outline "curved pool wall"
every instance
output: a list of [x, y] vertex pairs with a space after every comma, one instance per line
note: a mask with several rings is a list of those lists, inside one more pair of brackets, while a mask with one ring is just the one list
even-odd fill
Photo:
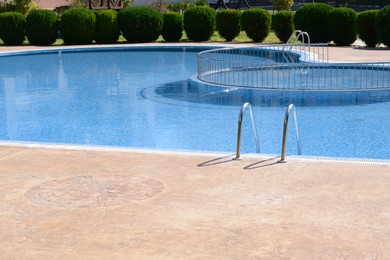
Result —
[[[0, 139], [6, 141], [56, 143], [178, 150], [234, 152], [236, 147], [237, 119], [242, 102], [251, 101], [259, 134], [261, 154], [280, 154], [283, 119], [287, 103], [303, 99], [292, 92], [270, 90], [240, 89], [203, 84], [195, 80], [197, 69], [197, 53], [210, 47], [175, 46], [153, 47], [107, 47], [71, 49], [63, 48], [40, 51], [0, 54], [0, 119], [2, 123], [0, 130]], [[386, 134], [390, 128], [390, 104], [386, 95], [372, 92], [370, 98], [363, 100], [352, 96], [345, 102], [345, 94], [336, 92], [329, 98], [314, 96], [313, 102], [303, 102], [298, 109], [299, 124], [301, 129], [302, 151], [304, 156], [319, 156], [380, 159], [390, 160], [390, 137]], [[248, 121], [244, 118], [241, 153], [253, 153], [255, 149], [252, 130]], [[297, 154], [293, 127], [289, 127], [287, 155]], [[339, 100], [330, 104], [327, 99], [331, 101]]]
[[361, 105], [372, 104], [390, 101], [390, 89], [342, 91], [333, 90], [325, 91], [318, 90], [308, 91], [291, 90], [263, 89], [239, 87], [226, 87], [218, 85], [206, 84], [194, 78], [182, 81], [172, 82], [150, 89], [146, 89], [141, 93], [146, 97], [150, 97], [155, 95], [156, 93], [162, 97], [182, 102], [188, 102], [213, 105], [240, 106], [247, 102], [256, 107], [286, 107], [290, 104], [294, 104], [297, 107], [319, 107], [342, 106]]

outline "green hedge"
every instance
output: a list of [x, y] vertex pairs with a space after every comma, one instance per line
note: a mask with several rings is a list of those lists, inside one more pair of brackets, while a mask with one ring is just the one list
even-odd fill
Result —
[[67, 10], [62, 14], [60, 24], [61, 36], [65, 44], [91, 44], [95, 38], [96, 30], [96, 16], [94, 12], [88, 9], [77, 8], [73, 8]]
[[376, 20], [376, 27], [378, 35], [379, 41], [384, 44], [388, 47], [390, 47], [390, 5], [383, 8], [378, 12]]
[[96, 15], [96, 25], [97, 23], [96, 30], [95, 41], [98, 43], [108, 44], [115, 43], [117, 42], [120, 35], [119, 24], [118, 26], [117, 17], [117, 11], [113, 10], [100, 10], [95, 13]]
[[353, 9], [347, 8], [336, 8], [331, 11], [328, 16], [328, 29], [331, 40], [338, 46], [348, 46], [355, 42], [357, 38], [357, 32], [356, 25], [357, 13]]
[[357, 33], [358, 33], [360, 39], [369, 47], [375, 47], [378, 43], [378, 39], [377, 35], [376, 24], [375, 23], [377, 14], [379, 10], [368, 10], [360, 13], [358, 15], [356, 22]]
[[228, 9], [226, 10], [222, 10], [217, 12], [216, 22], [217, 24], [217, 30], [220, 36], [226, 40], [227, 41], [231, 41], [239, 35], [241, 30], [240, 18], [241, 16], [241, 11], [237, 10]]
[[312, 43], [325, 43], [330, 41], [330, 37], [328, 31], [328, 27], [327, 22], [329, 13], [334, 9], [331, 6], [323, 3], [310, 3], [299, 7], [295, 14], [294, 19], [294, 24], [296, 29], [304, 31], [308, 33], [310, 37]]
[[[290, 11], [280, 11], [271, 17], [268, 11], [257, 8], [249, 9], [244, 11], [228, 10], [216, 11], [208, 7], [193, 7], [187, 10], [183, 15], [176, 13], [167, 13], [163, 14], [145, 7], [135, 7], [122, 9], [119, 13], [112, 10], [93, 11], [86, 9], [72, 8], [64, 12], [60, 24], [60, 32], [65, 44], [91, 44], [95, 38], [97, 43], [116, 43], [120, 34], [120, 29], [128, 42], [147, 42], [156, 40], [160, 33], [166, 41], [177, 41], [181, 39], [184, 27], [189, 39], [195, 41], [205, 41], [210, 39], [216, 28], [220, 36], [229, 41], [233, 40], [239, 33], [241, 28], [255, 42], [263, 41], [269, 34], [271, 22], [276, 36], [285, 43], [295, 28], [308, 32], [312, 42], [326, 42], [332, 40], [338, 45], [349, 45], [356, 40], [357, 34], [370, 47], [374, 47], [380, 42], [390, 47], [390, 6], [377, 10], [362, 11], [358, 16], [354, 10], [347, 8], [333, 8], [328, 5], [316, 3], [318, 4], [307, 4], [298, 9], [295, 15]], [[49, 45], [55, 42], [58, 32], [58, 17], [53, 11], [36, 9], [28, 14], [26, 18], [19, 13], [13, 12], [0, 13], [0, 38], [6, 45], [22, 45], [26, 35], [32, 45]]]
[[283, 42], [287, 42], [289, 38], [294, 31], [294, 12], [290, 11], [281, 11], [272, 16], [272, 26], [276, 36], [277, 36], [279, 40]]
[[200, 6], [195, 6], [197, 7], [192, 7], [188, 9], [184, 12], [184, 28], [187, 35], [188, 39], [198, 42], [203, 41], [208, 41], [214, 33], [216, 28], [216, 11], [210, 7]]
[[58, 18], [57, 14], [50, 10], [34, 9], [27, 15], [26, 20], [26, 35], [29, 42], [34, 45], [51, 45], [56, 41], [58, 33]]
[[243, 12], [240, 19], [241, 26], [242, 30], [246, 32], [247, 36], [256, 42], [262, 42], [269, 35], [271, 26], [271, 14], [267, 10], [258, 8], [251, 8], [253, 9], [248, 9]]
[[118, 14], [118, 22], [123, 35], [129, 43], [134, 43], [151, 42], [157, 40], [161, 33], [163, 25], [163, 18], [162, 14], [155, 10], [145, 7], [142, 6], [138, 7], [131, 7], [122, 9]]
[[182, 38], [183, 30], [183, 17], [181, 14], [172, 12], [168, 12], [163, 14], [163, 25], [161, 34], [164, 40], [167, 41], [178, 41]]
[[25, 38], [25, 16], [19, 13], [15, 12], [5, 12], [0, 14], [0, 39], [7, 45], [20, 45], [24, 42]]

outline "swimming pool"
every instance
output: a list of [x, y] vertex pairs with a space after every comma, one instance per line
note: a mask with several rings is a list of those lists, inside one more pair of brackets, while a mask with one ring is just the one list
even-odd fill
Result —
[[[390, 137], [387, 133], [390, 128], [390, 105], [388, 92], [352, 92], [346, 95], [337, 92], [304, 98], [289, 91], [241, 89], [203, 84], [195, 80], [197, 71], [197, 53], [207, 47], [104, 47], [92, 49], [70, 50], [64, 49], [18, 55], [0, 55], [0, 119], [2, 123], [0, 130], [0, 139], [6, 141], [38, 142], [177, 150], [234, 152], [236, 147], [237, 119], [241, 105], [248, 101], [252, 103], [260, 140], [261, 154], [280, 154], [284, 113], [289, 102], [297, 103], [303, 155], [316, 156], [383, 159], [390, 160]], [[256, 149], [248, 116], [243, 123], [242, 153], [252, 153]], [[296, 154], [296, 146], [294, 138], [294, 127], [289, 127], [287, 155]]]

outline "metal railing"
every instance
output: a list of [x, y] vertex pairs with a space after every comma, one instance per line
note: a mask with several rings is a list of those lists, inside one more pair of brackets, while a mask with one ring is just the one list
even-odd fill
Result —
[[276, 47], [228, 48], [206, 51], [198, 54], [198, 79], [204, 82], [227, 86], [243, 87], [267, 89], [300, 90], [356, 90], [379, 89], [390, 88], [390, 62], [374, 63], [330, 63], [326, 62], [327, 56], [327, 47], [323, 46], [311, 45], [311, 53], [291, 51], [288, 63], [283, 56], [283, 50]]
[[[310, 63], [328, 62], [328, 46], [323, 44], [310, 45], [310, 52], [304, 51], [304, 46], [301, 44], [281, 44], [279, 45], [267, 45], [256, 47], [241, 47], [214, 49], [205, 51], [198, 53], [198, 79], [205, 82], [216, 84], [240, 86], [243, 79], [251, 79], [250, 86], [258, 86], [255, 72], [269, 69], [273, 67], [277, 68], [282, 67], [286, 68], [287, 65], [295, 65], [294, 70], [297, 66], [301, 66], [303, 61]], [[289, 50], [289, 60], [287, 63], [285, 57], [286, 50]]]
[[236, 157], [235, 159], [239, 159], [240, 155], [241, 137], [242, 128], [242, 124], [244, 113], [247, 107], [249, 110], [250, 115], [253, 131], [256, 144], [256, 153], [259, 153], [260, 151], [259, 139], [258, 138], [257, 131], [255, 123], [252, 109], [250, 103], [246, 102], [247, 103], [244, 103], [240, 111], [238, 119], [238, 125], [237, 138]]

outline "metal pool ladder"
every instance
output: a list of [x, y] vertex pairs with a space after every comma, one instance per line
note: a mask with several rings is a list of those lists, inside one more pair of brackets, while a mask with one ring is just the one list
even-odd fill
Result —
[[[285, 114], [284, 121], [283, 129], [282, 146], [281, 159], [277, 162], [285, 162], [286, 144], [288, 126], [288, 122], [291, 111], [295, 112], [294, 113], [294, 118], [297, 144], [298, 148], [298, 155], [301, 155], [301, 150], [300, 135], [297, 116], [296, 109], [294, 105], [290, 104], [287, 109]], [[249, 110], [253, 131], [256, 144], [256, 153], [260, 153], [260, 146], [255, 123], [252, 109], [250, 104], [251, 103], [247, 102], [242, 105], [239, 115], [238, 122], [237, 140], [236, 155], [235, 159], [239, 159], [240, 157], [241, 136], [242, 130], [242, 123], [245, 110], [249, 107]]]
[[256, 145], [256, 153], [260, 153], [260, 148], [259, 143], [256, 126], [254, 120], [253, 112], [251, 106], [249, 102], [247, 102], [243, 104], [239, 114], [238, 123], [237, 141], [236, 154], [236, 158], [234, 159], [239, 159], [240, 155], [241, 136], [242, 128], [242, 122], [244, 114], [246, 108], [249, 108], [249, 110], [251, 121], [255, 139]]
[[[301, 37], [303, 45], [307, 43], [310, 47], [310, 37], [308, 33], [304, 31], [300, 30], [295, 30], [290, 36], [286, 43], [287, 44], [289, 44], [291, 40], [293, 40], [292, 45], [296, 44], [299, 39], [299, 37]], [[305, 37], [306, 35], [307, 42], [305, 42]]]
[[[308, 51], [310, 54], [310, 37], [308, 33], [304, 31], [299, 30], [295, 30], [290, 36], [286, 43], [287, 44], [283, 46], [282, 50], [282, 54], [284, 58], [287, 63], [294, 63], [296, 62], [292, 56], [291, 55], [291, 54], [293, 47], [297, 47], [300, 46], [302, 51], [304, 50], [307, 45]], [[301, 37], [301, 44], [297, 44], [297, 42]], [[285, 47], [289, 47], [287, 51]], [[305, 42], [305, 39], [307, 39], [307, 42]], [[292, 43], [289, 42], [293, 41], [292, 42]]]

